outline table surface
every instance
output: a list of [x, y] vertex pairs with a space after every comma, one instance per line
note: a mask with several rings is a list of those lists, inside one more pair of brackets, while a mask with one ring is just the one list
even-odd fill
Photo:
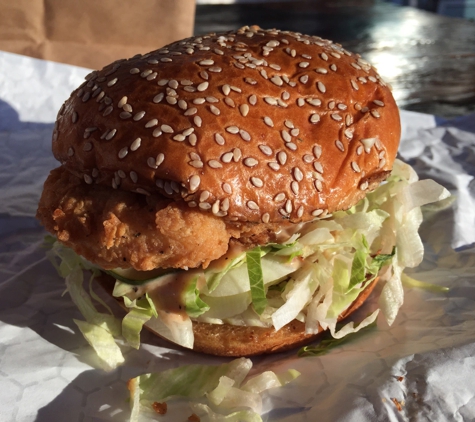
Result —
[[264, 28], [276, 28], [320, 36], [340, 43], [349, 50], [360, 54], [377, 67], [383, 78], [392, 85], [395, 97], [401, 108], [433, 114], [447, 118], [465, 115], [475, 112], [475, 23], [465, 20], [447, 17], [409, 7], [403, 7], [381, 1], [362, 0], [305, 1], [250, 3], [240, 3], [229, 5], [197, 5], [194, 34], [231, 30], [246, 25], [256, 24]]

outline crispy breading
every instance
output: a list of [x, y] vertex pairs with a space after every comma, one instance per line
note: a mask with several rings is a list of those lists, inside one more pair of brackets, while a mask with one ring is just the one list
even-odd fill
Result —
[[222, 219], [189, 208], [162, 197], [150, 201], [143, 195], [113, 189], [97, 185], [88, 185], [61, 167], [52, 171], [46, 182], [37, 213], [38, 217], [49, 231], [56, 235], [58, 239], [81, 255], [104, 268], [131, 267], [140, 270], [149, 270], [159, 267], [173, 267], [178, 268], [204, 266], [210, 261], [219, 257], [227, 251], [231, 234]]
[[226, 253], [230, 241], [238, 242], [250, 248], [257, 244], [264, 244], [275, 239], [276, 224], [248, 224], [236, 222], [226, 222], [221, 218], [177, 202], [158, 194], [150, 197], [137, 193], [118, 190], [95, 184], [90, 185], [61, 167], [52, 171], [47, 179], [37, 212], [37, 216], [49, 232], [56, 235], [59, 240], [90, 261], [106, 269], [121, 267], [126, 268], [132, 267], [138, 270], [150, 270], [156, 268], [193, 268], [201, 266], [206, 267], [210, 262]]

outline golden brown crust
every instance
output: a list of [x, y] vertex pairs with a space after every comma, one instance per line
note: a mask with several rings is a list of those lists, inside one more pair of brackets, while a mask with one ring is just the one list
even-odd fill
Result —
[[400, 126], [397, 108], [389, 89], [370, 65], [359, 57], [328, 41], [295, 33], [263, 30], [252, 27], [228, 33], [193, 38], [177, 42], [146, 55], [114, 63], [88, 76], [86, 82], [74, 92], [59, 114], [53, 137], [53, 153], [69, 170], [91, 184], [101, 184], [148, 195], [157, 193], [187, 203], [189, 207], [233, 221], [260, 222], [303, 221], [354, 205], [373, 185], [369, 182], [383, 180], [391, 168], [399, 142]]

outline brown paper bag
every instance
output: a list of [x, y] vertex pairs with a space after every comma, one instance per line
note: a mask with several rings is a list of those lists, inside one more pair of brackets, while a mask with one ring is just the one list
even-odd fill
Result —
[[195, 8], [195, 0], [4, 0], [0, 0], [0, 50], [94, 69], [98, 69], [117, 59], [130, 57], [138, 53], [145, 53], [179, 39], [191, 36], [193, 31]]

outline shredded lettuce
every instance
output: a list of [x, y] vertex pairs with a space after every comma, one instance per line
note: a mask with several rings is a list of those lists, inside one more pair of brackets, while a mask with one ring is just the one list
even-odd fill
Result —
[[149, 408], [153, 402], [159, 402], [168, 400], [178, 397], [183, 397], [191, 400], [190, 406], [193, 411], [208, 420], [215, 421], [261, 421], [259, 414], [262, 410], [262, 400], [261, 393], [271, 388], [281, 387], [296, 379], [301, 374], [295, 370], [290, 370], [277, 374], [271, 371], [265, 372], [251, 378], [247, 378], [252, 366], [252, 360], [244, 358], [240, 358], [218, 366], [204, 365], [187, 365], [157, 373], [141, 375], [129, 381], [128, 385], [130, 392], [132, 415], [131, 422], [137, 421], [142, 410]]
[[358, 336], [358, 338], [374, 330], [377, 326], [375, 321], [374, 321], [357, 331], [347, 335], [339, 338], [335, 338], [329, 333], [324, 334], [323, 338], [319, 341], [317, 345], [311, 345], [302, 347], [298, 352], [298, 357], [313, 356], [320, 356], [324, 355], [328, 353], [333, 349], [354, 339]]
[[421, 206], [446, 199], [449, 195], [447, 190], [431, 180], [419, 181], [413, 169], [396, 159], [392, 173], [388, 180], [349, 210], [336, 212], [328, 218], [305, 224], [285, 242], [268, 244], [248, 251], [231, 250], [229, 256], [204, 270], [193, 270], [197, 276], [186, 281], [178, 294], [182, 311], [178, 313], [159, 308], [156, 294], [146, 295], [150, 291], [173, 282], [187, 273], [179, 270], [152, 272], [138, 276], [134, 271], [120, 270], [110, 272], [117, 280], [113, 295], [122, 298], [130, 311], [120, 324], [105, 303], [90, 288], [88, 293], [83, 286], [83, 270], [92, 270], [94, 276], [100, 270], [57, 242], [52, 244], [51, 254], [61, 259], [57, 262], [53, 257], [53, 262], [59, 273], [66, 278], [67, 290], [85, 318], [85, 322], [77, 325], [110, 368], [121, 360], [111, 350], [116, 340], [124, 339], [130, 346], [138, 348], [140, 343], [140, 330], [146, 325], [164, 337], [182, 346], [192, 348], [194, 342], [192, 320], [208, 322], [280, 328], [295, 319], [305, 322], [306, 333], [318, 333], [321, 327], [327, 329], [337, 338], [357, 331], [376, 320], [377, 310], [358, 324], [350, 323], [337, 330], [337, 319], [370, 284], [378, 274], [383, 287], [379, 299], [379, 307], [388, 324], [392, 324], [404, 299], [403, 283], [416, 286], [417, 282], [403, 274], [404, 268], [413, 268], [422, 261], [424, 249], [417, 231], [422, 221]]
[[264, 281], [261, 263], [261, 250], [259, 246], [246, 252], [246, 261], [248, 274], [250, 283], [250, 287], [252, 302], [255, 311], [260, 315], [264, 310], [267, 304], [266, 293], [264, 285]]

